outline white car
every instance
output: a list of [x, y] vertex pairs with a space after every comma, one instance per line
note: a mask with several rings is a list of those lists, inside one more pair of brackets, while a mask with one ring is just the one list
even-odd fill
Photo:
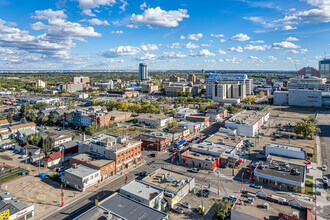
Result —
[[324, 184], [328, 184], [328, 178], [325, 176], [323, 176], [322, 181]]
[[325, 165], [322, 166], [322, 171], [327, 171], [327, 166]]

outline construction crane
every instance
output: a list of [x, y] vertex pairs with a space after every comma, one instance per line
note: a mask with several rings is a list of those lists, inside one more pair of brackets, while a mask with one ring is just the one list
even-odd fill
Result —
[[294, 65], [298, 76], [299, 76], [299, 73], [297, 67], [296, 62], [297, 61], [293, 60]]

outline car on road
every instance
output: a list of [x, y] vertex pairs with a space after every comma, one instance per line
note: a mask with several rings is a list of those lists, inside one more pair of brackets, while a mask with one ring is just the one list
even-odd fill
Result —
[[58, 168], [56, 168], [56, 172], [59, 172], [57, 173], [65, 171], [67, 168], [68, 167], [62, 166]]
[[155, 157], [159, 156], [155, 153], [153, 153], [148, 156], [150, 157]]
[[184, 201], [184, 203], [183, 201], [181, 205], [186, 208], [190, 209], [191, 207], [191, 205], [187, 202]]
[[174, 210], [177, 212], [181, 214], [185, 213], [184, 212], [184, 210], [180, 207], [178, 207]]
[[208, 198], [210, 193], [210, 191], [206, 189], [202, 189], [204, 190], [200, 190], [200, 192], [198, 194], [199, 197], [204, 197]]
[[198, 173], [199, 171], [199, 169], [197, 168], [191, 168], [189, 171], [194, 173]]
[[147, 175], [147, 172], [145, 171], [143, 171], [138, 174], [140, 175], [138, 176], [143, 177]]
[[236, 164], [238, 165], [242, 164], [243, 161], [241, 159], [237, 161]]
[[174, 194], [170, 192], [166, 191], [165, 190], [164, 195], [171, 198], [174, 198]]
[[262, 186], [260, 185], [255, 184], [251, 184], [250, 187], [258, 189], [262, 189]]
[[327, 166], [325, 165], [322, 166], [322, 171], [327, 171]]

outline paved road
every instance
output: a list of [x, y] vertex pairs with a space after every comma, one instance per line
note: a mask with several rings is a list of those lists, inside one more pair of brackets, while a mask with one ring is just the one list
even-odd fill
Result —
[[320, 138], [321, 144], [322, 163], [323, 165], [327, 165], [328, 168], [329, 169], [322, 174], [325, 175], [330, 179], [330, 114], [326, 113], [320, 113], [317, 118], [318, 124], [318, 126], [321, 130]]

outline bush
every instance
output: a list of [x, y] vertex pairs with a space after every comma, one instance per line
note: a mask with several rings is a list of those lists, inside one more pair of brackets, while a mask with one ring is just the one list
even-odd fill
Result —
[[54, 172], [48, 176], [54, 181], [60, 182], [60, 178], [58, 173], [56, 172]]

